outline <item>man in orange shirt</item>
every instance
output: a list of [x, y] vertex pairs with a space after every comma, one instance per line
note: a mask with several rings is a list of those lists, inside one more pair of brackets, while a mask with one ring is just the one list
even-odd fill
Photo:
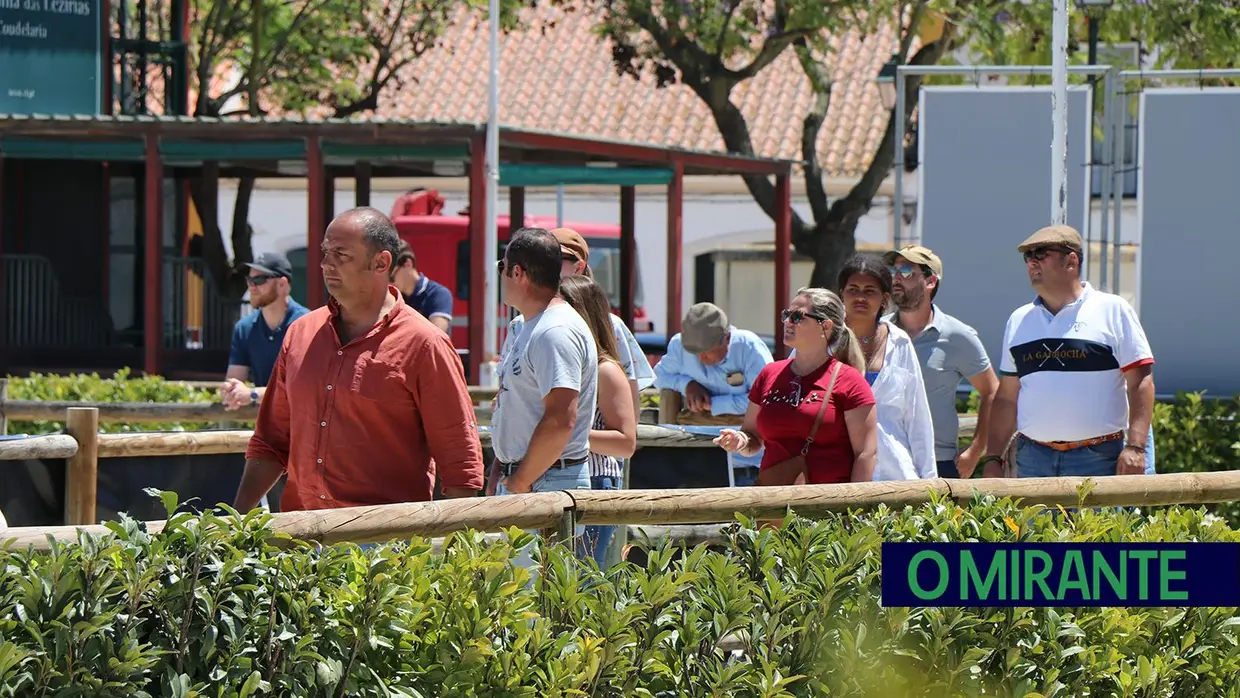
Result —
[[246, 454], [247, 460], [234, 507], [249, 512], [286, 471], [289, 476], [280, 509], [291, 511], [432, 500], [437, 465], [445, 497], [474, 497], [483, 485], [483, 461], [474, 412], [458, 357], [446, 334], [408, 306], [388, 278], [400, 240], [394, 225], [379, 210], [361, 206], [340, 214], [327, 228], [322, 248], [322, 275], [331, 300], [289, 326]]

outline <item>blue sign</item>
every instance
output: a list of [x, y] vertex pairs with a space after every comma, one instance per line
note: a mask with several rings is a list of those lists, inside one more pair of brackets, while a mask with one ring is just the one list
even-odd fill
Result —
[[0, 114], [99, 114], [101, 110], [103, 64], [101, 29], [101, 0], [0, 0]]
[[1240, 543], [882, 543], [882, 604], [886, 607], [1157, 607], [1232, 607], [1240, 605]]

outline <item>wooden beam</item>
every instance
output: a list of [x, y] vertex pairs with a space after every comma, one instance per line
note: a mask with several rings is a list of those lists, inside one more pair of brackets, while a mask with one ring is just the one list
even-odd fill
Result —
[[55, 434], [21, 439], [0, 441], [0, 461], [12, 461], [68, 458], [76, 453], [78, 446], [76, 440], [71, 436], [60, 434]]
[[164, 335], [163, 300], [162, 292], [163, 270], [163, 167], [159, 145], [158, 130], [148, 130], [145, 137], [145, 161], [144, 216], [145, 220], [144, 251], [144, 371], [149, 376], [160, 375]]
[[636, 244], [636, 186], [621, 186], [620, 191], [620, 317], [631, 332], [634, 327], [636, 284], [637, 249]]
[[97, 502], [99, 439], [99, 414], [96, 408], [75, 408], [67, 410], [66, 433], [76, 441], [76, 452], [66, 460], [64, 517], [66, 525], [89, 525], [97, 522]]
[[328, 222], [323, 218], [326, 211], [323, 201], [326, 191], [325, 179], [326, 175], [323, 161], [321, 140], [319, 136], [310, 136], [306, 143], [308, 217], [307, 238], [306, 299], [302, 302], [310, 309], [318, 308], [326, 302], [326, 295], [321, 271], [322, 255], [321, 247]]
[[[1240, 500], [1240, 470], [1215, 472], [1125, 476], [963, 480], [940, 479], [816, 485], [665, 490], [583, 490], [447, 500], [274, 514], [271, 521], [276, 531], [298, 539], [334, 544], [346, 541], [369, 542], [421, 536], [445, 535], [458, 530], [499, 531], [511, 526], [527, 529], [556, 528], [570, 510], [575, 524], [631, 524], [655, 526], [733, 521], [738, 512], [758, 519], [781, 519], [789, 509], [808, 517], [830, 512], [927, 504], [935, 496], [947, 496], [966, 506], [977, 493], [1020, 499], [1025, 506], [1076, 507], [1195, 505]], [[104, 526], [60, 527], [11, 528], [0, 534], [0, 543], [46, 550], [49, 538], [64, 542], [74, 541], [79, 530], [96, 535], [111, 535]], [[152, 534], [161, 530], [163, 522], [150, 522], [145, 526]], [[1093, 485], [1088, 495], [1082, 497], [1077, 490], [1088, 481]]]
[[787, 349], [784, 338], [781, 312], [790, 305], [791, 235], [791, 193], [790, 178], [786, 173], [776, 176], [775, 201], [776, 212], [775, 225], [775, 295], [774, 333], [775, 341], [775, 360], [780, 360], [786, 357]]
[[667, 192], [666, 277], [666, 335], [670, 341], [671, 337], [680, 332], [682, 308], [683, 232], [683, 164], [678, 162], [673, 165], [674, 175]]

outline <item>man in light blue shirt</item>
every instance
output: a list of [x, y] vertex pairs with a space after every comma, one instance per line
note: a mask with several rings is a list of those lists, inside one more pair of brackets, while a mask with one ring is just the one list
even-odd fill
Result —
[[[765, 342], [755, 333], [731, 326], [724, 311], [711, 303], [698, 303], [691, 307], [682, 322], [682, 331], [671, 338], [665, 354], [653, 369], [655, 388], [674, 390], [682, 395], [685, 408], [691, 412], [719, 415], [736, 415], [739, 425], [749, 406], [749, 391], [759, 373], [773, 358]], [[733, 465], [746, 471], [735, 473], [737, 485], [747, 484], [756, 474], [762, 452], [750, 457], [733, 456]]]

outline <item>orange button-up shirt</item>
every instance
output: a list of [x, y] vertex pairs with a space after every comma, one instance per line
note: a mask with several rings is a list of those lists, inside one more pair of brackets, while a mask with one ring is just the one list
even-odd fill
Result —
[[446, 334], [404, 303], [396, 287], [388, 287], [397, 304], [364, 336], [342, 345], [333, 321], [340, 311], [334, 299], [290, 325], [262, 403], [246, 457], [281, 464], [289, 478], [280, 504], [283, 511], [318, 509], [432, 500], [437, 465], [442, 486], [482, 489], [484, 469], [474, 410], [458, 357]]

